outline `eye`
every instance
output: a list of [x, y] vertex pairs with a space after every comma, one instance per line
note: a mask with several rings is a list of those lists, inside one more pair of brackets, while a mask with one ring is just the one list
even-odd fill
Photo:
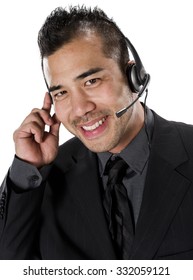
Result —
[[54, 100], [60, 100], [64, 99], [65, 95], [66, 95], [67, 91], [63, 91], [59, 92], [55, 94], [54, 95]]
[[87, 86], [90, 86], [97, 83], [99, 80], [98, 78], [93, 78], [95, 79], [91, 79], [85, 82], [86, 87]]

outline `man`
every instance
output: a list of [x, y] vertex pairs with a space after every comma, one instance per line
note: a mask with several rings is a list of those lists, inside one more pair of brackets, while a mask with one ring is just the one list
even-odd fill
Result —
[[[133, 88], [132, 77], [128, 77], [128, 70], [136, 72], [135, 63], [129, 60], [127, 40], [113, 21], [109, 19], [100, 9], [87, 9], [83, 7], [71, 7], [69, 11], [59, 8], [52, 12], [40, 30], [38, 40], [42, 61], [42, 68], [48, 91], [45, 95], [42, 109], [33, 109], [14, 134], [16, 156], [1, 188], [0, 259], [193, 259], [193, 148], [192, 144], [193, 128], [184, 124], [166, 121], [139, 102], [138, 98], [145, 89], [147, 74], [142, 73], [142, 90]], [[59, 129], [61, 122], [75, 137], [58, 147]], [[116, 167], [119, 173], [112, 184], [115, 173], [115, 162], [124, 162], [125, 169]], [[54, 116], [50, 114], [52, 103], [55, 111]], [[45, 126], [49, 126], [49, 131], [45, 131]], [[120, 189], [122, 197], [118, 196]]]

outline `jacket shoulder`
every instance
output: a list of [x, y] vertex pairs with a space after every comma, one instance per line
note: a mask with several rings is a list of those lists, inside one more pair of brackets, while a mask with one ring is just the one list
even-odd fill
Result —
[[188, 136], [189, 135], [193, 135], [193, 125], [180, 122], [173, 122], [175, 121], [171, 122], [175, 125], [180, 132], [181, 133]]
[[188, 153], [193, 155], [193, 125], [180, 122], [173, 122], [173, 123], [176, 127], [187, 151]]
[[[185, 149], [188, 154], [193, 154], [193, 125], [189, 124], [183, 122], [171, 121], [164, 119], [158, 115], [154, 112], [155, 121], [155, 125], [159, 128], [156, 130], [159, 130], [159, 136], [160, 138], [160, 134], [165, 135], [169, 135], [171, 142], [176, 143], [177, 139], [181, 139], [180, 144], [181, 142]], [[158, 141], [159, 143], [159, 138]]]
[[77, 153], [78, 151], [84, 149], [82, 150], [87, 150], [87, 149], [84, 145], [77, 137], [74, 137], [70, 139], [61, 145], [60, 144], [59, 150], [59, 154], [65, 152], [71, 154]]
[[153, 111], [155, 119], [156, 125], [158, 124], [160, 126], [165, 128], [166, 126], [169, 129], [173, 128], [178, 130], [178, 132], [184, 136], [184, 137], [193, 135], [193, 125], [182, 122], [173, 121], [169, 120], [167, 120], [158, 115]]
[[73, 159], [80, 158], [83, 156], [85, 156], [90, 153], [91, 153], [86, 147], [77, 137], [73, 137], [67, 141], [59, 147], [58, 154], [54, 162], [57, 165], [62, 163], [60, 162], [67, 163]]

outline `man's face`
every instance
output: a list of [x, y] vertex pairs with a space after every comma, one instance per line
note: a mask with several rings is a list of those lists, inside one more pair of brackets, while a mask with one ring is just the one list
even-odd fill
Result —
[[85, 37], [75, 39], [61, 48], [53, 54], [43, 60], [44, 70], [45, 76], [50, 89], [53, 100], [56, 116], [69, 131], [76, 136], [91, 150], [95, 152], [100, 152], [109, 151], [115, 153], [119, 152], [128, 144], [132, 137], [134, 124], [134, 120], [132, 116], [133, 108], [129, 109], [122, 117], [117, 118], [115, 112], [130, 104], [132, 100], [132, 95], [128, 87], [126, 75], [122, 74], [115, 60], [105, 57], [102, 50], [102, 44], [100, 38], [92, 34]]

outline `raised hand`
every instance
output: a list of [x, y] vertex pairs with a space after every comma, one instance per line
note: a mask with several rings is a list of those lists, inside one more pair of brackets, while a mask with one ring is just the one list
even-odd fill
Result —
[[[50, 112], [51, 110], [51, 101], [50, 97], [48, 93], [45, 94], [44, 100], [42, 109], [33, 109], [31, 113], [27, 116], [21, 125], [14, 133], [13, 138], [14, 138], [16, 155], [21, 159], [39, 168], [43, 166], [52, 162], [56, 156], [58, 151], [59, 139], [59, 131], [60, 123], [54, 114], [51, 118]], [[49, 125], [49, 132], [45, 131], [45, 125]]]

